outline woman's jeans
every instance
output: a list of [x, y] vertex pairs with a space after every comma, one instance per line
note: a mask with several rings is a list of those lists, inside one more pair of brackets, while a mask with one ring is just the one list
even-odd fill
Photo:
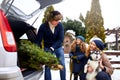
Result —
[[110, 74], [109, 76], [106, 72], [102, 71], [98, 73], [96, 77], [97, 80], [112, 80], [110, 76]]
[[[58, 58], [60, 63], [64, 68], [61, 70], [60, 71], [60, 76], [61, 80], [66, 80], [66, 72], [65, 63], [64, 52], [62, 47], [59, 48], [54, 50], [53, 54], [55, 54], [57, 58]], [[51, 76], [51, 72], [49, 67], [47, 66], [45, 66], [45, 80], [52, 80]], [[49, 48], [45, 48], [45, 51], [49, 51]]]
[[[98, 73], [96, 77], [96, 80], [112, 80], [110, 75], [103, 71], [102, 71]], [[82, 78], [79, 80], [86, 80], [85, 76], [86, 78], [86, 73], [82, 74], [80, 77]]]

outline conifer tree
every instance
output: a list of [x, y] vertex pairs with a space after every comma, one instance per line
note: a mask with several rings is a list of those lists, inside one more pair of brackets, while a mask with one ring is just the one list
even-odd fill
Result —
[[42, 21], [43, 22], [45, 22], [46, 21], [48, 16], [50, 12], [54, 10], [54, 7], [53, 6], [49, 6], [45, 9], [47, 10], [44, 12], [44, 17]]
[[104, 21], [102, 16], [101, 11], [99, 0], [92, 0], [91, 6], [91, 10], [87, 12], [85, 19], [83, 17], [81, 13], [79, 18], [82, 19], [80, 20], [84, 22], [86, 30], [86, 42], [89, 42], [91, 38], [95, 35], [102, 39], [104, 42], [105, 40], [105, 33], [103, 32], [105, 32], [104, 28], [103, 24], [104, 26]]
[[77, 20], [72, 20], [68, 18], [66, 18], [66, 21], [62, 21], [62, 23], [64, 27], [64, 29], [65, 33], [67, 30], [71, 30], [75, 31], [77, 37], [79, 35], [85, 36], [85, 28], [83, 27], [81, 22]]

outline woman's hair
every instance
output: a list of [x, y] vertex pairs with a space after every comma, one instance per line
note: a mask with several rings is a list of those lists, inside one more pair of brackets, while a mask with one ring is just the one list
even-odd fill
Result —
[[[90, 44], [86, 50], [86, 55], [89, 56], [90, 54]], [[105, 52], [101, 51], [96, 45], [96, 50], [101, 52], [103, 54]]]
[[63, 18], [62, 14], [58, 11], [51, 11], [48, 16], [47, 19], [49, 21], [53, 21], [53, 20], [57, 21], [62, 19]]
[[[85, 54], [88, 58], [88, 55], [86, 53], [87, 48], [84, 42], [83, 42], [80, 44], [79, 45], [81, 52], [85, 53]], [[77, 43], [76, 45], [76, 40], [74, 40], [71, 45], [71, 52], [76, 52], [76, 47]]]

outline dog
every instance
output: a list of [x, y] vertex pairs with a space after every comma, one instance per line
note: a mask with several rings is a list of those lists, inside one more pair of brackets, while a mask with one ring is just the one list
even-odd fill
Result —
[[[91, 51], [90, 54], [91, 52], [90, 57], [90, 58], [85, 66], [84, 71], [86, 74], [86, 80], [96, 80], [96, 75], [97, 75], [100, 70], [101, 72], [101, 68], [99, 66], [99, 60], [101, 57], [100, 52], [98, 51]], [[87, 69], [90, 65], [93, 69], [93, 71], [91, 72], [87, 72]]]

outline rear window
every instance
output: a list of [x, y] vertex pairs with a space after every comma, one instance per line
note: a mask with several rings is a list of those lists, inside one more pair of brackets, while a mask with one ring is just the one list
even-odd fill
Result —
[[2, 2], [2, 0], [0, 0], [0, 5]]
[[[35, 11], [36, 10], [40, 7], [40, 4], [35, 0], [14, 0], [13, 5], [15, 6], [26, 14], [28, 15]], [[11, 1], [12, 1], [13, 0], [11, 0]]]

